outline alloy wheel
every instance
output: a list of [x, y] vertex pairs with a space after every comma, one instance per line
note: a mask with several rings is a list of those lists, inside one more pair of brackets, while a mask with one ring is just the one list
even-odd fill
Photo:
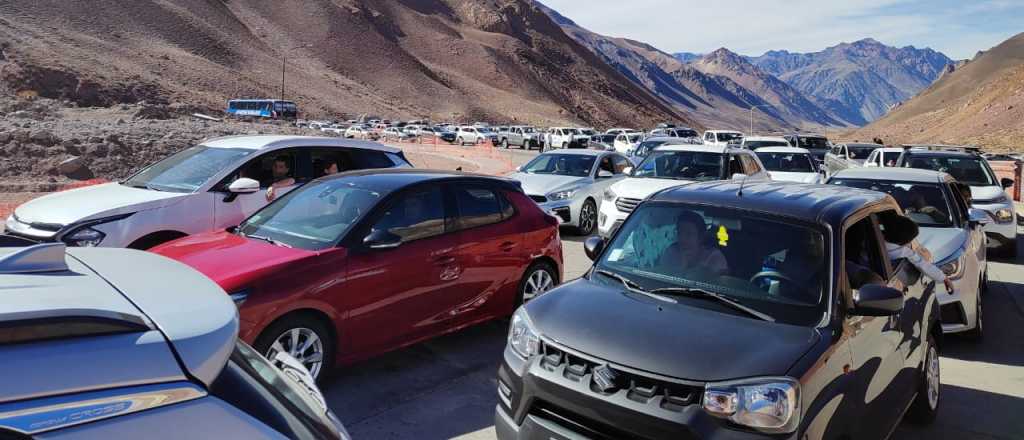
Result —
[[548, 291], [554, 286], [554, 281], [550, 273], [543, 268], [537, 268], [528, 277], [524, 285], [523, 298], [523, 302], [527, 302]]
[[935, 346], [931, 345], [928, 349], [926, 369], [927, 392], [928, 402], [931, 409], [936, 409], [938, 404], [939, 397], [940, 381], [939, 358]]
[[581, 209], [579, 220], [579, 229], [582, 234], [587, 235], [593, 232], [593, 229], [596, 222], [596, 210], [594, 209], [593, 204], [588, 201], [584, 203]]
[[323, 365], [324, 357], [324, 348], [322, 339], [312, 330], [308, 328], [300, 327], [287, 330], [276, 338], [266, 353], [266, 358], [273, 361], [278, 352], [286, 352], [303, 364], [314, 378], [317, 378]]

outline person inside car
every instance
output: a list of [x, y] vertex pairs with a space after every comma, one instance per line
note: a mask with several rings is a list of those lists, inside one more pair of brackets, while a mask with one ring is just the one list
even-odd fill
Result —
[[878, 217], [882, 225], [882, 231], [888, 256], [891, 261], [895, 261], [899, 259], [905, 259], [913, 265], [923, 274], [934, 281], [943, 283], [947, 291], [952, 294], [954, 290], [953, 282], [940, 269], [921, 253], [910, 247], [913, 238], [917, 236], [918, 226], [915, 222], [906, 217], [891, 214]]
[[684, 211], [675, 218], [676, 235], [674, 244], [666, 248], [659, 260], [659, 265], [672, 273], [679, 273], [692, 276], [694, 275], [705, 278], [712, 278], [728, 274], [729, 270], [727, 261], [721, 251], [710, 242], [707, 227], [702, 216], [692, 211]]
[[275, 188], [291, 186], [296, 183], [295, 179], [291, 177], [290, 160], [288, 156], [282, 155], [275, 158], [272, 167], [272, 179], [265, 197], [269, 202], [275, 199]]

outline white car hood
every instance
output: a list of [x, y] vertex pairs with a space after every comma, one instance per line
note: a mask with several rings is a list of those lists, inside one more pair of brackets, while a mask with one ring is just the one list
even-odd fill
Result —
[[109, 183], [53, 193], [34, 199], [17, 207], [14, 213], [21, 223], [42, 223], [66, 225], [79, 221], [141, 211], [171, 204], [190, 194], [187, 193], [164, 192], [125, 186], [118, 183]]
[[963, 246], [967, 238], [966, 234], [963, 230], [952, 227], [948, 228], [920, 227], [917, 240], [920, 244], [930, 251], [932, 255], [933, 263], [937, 263], [947, 258]]
[[584, 177], [544, 174], [535, 174], [516, 172], [507, 177], [518, 180], [522, 183], [522, 187], [526, 194], [533, 195], [544, 195], [563, 188], [577, 185], [584, 182], [588, 178]]
[[691, 183], [693, 181], [683, 180], [652, 178], [638, 178], [630, 177], [611, 186], [611, 190], [619, 197], [623, 197], [637, 199], [644, 199], [654, 193], [663, 189]]
[[1005, 194], [1004, 189], [998, 186], [970, 186], [971, 194], [973, 199], [981, 201], [996, 199]]
[[804, 183], [819, 183], [820, 173], [796, 172], [786, 172], [770, 171], [769, 174], [772, 181], [780, 181]]

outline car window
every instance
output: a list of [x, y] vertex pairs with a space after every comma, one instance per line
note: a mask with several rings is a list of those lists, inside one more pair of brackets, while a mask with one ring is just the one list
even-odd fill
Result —
[[829, 181], [829, 184], [867, 189], [886, 193], [891, 195], [898, 203], [906, 216], [919, 225], [925, 227], [950, 227], [954, 225], [954, 219], [951, 215], [951, 210], [941, 187], [937, 184], [910, 182], [880, 181], [874, 180], [834, 178]]
[[[301, 151], [297, 147], [269, 152], [259, 155], [237, 169], [217, 186], [218, 190], [225, 190], [230, 183], [242, 177], [250, 178], [259, 181], [261, 188], [268, 188], [275, 182], [290, 179], [297, 181], [310, 180], [312, 171], [312, 165], [309, 151]], [[277, 161], [284, 165], [276, 165]]]
[[494, 190], [481, 186], [451, 186], [454, 193], [458, 214], [455, 223], [457, 229], [467, 229], [495, 223], [502, 221], [502, 210], [499, 198]]
[[204, 185], [217, 174], [241, 160], [250, 155], [254, 151], [247, 149], [237, 149], [211, 148], [203, 146], [194, 146], [177, 153], [144, 169], [127, 180], [123, 184], [129, 186], [176, 192], [193, 192]]
[[678, 151], [656, 150], [649, 154], [637, 168], [633, 175], [637, 177], [679, 179], [704, 181], [721, 179], [725, 156], [719, 153], [692, 151]]
[[[645, 290], [672, 287], [704, 289], [724, 295], [784, 322], [803, 325], [817, 324], [825, 309], [826, 288], [829, 268], [824, 236], [817, 227], [742, 209], [680, 203], [648, 202], [632, 213], [595, 265], [597, 269], [617, 273], [635, 282]], [[712, 307], [715, 302], [693, 301], [693, 306]], [[595, 274], [596, 279], [602, 279], [614, 285], [614, 280]]]
[[611, 155], [612, 164], [614, 169], [613, 173], [617, 175], [624, 174], [626, 168], [631, 166], [630, 161], [626, 157], [619, 155]]
[[813, 159], [808, 154], [802, 153], [778, 153], [762, 152], [760, 151], [756, 153], [764, 166], [768, 171], [785, 172], [791, 172], [808, 173], [815, 172], [815, 167], [813, 163]]
[[597, 157], [586, 155], [549, 153], [540, 155], [521, 167], [521, 171], [525, 173], [536, 174], [549, 174], [571, 176], [584, 177], [589, 176]]
[[[957, 223], [961, 225], [965, 224], [969, 218], [969, 205], [959, 187], [964, 185], [957, 183], [947, 183], [946, 186], [949, 192], [952, 202], [954, 217], [958, 217]], [[965, 191], [969, 194], [969, 187], [965, 187]]]
[[312, 150], [311, 154], [313, 166], [313, 178], [318, 178], [328, 174], [339, 173], [358, 168], [349, 150], [340, 148], [318, 148]]
[[941, 171], [949, 174], [957, 180], [972, 186], [992, 186], [997, 184], [993, 174], [984, 159], [976, 157], [932, 156], [934, 157], [922, 156], [915, 157], [911, 155], [906, 167]]
[[615, 174], [615, 169], [613, 164], [611, 155], [607, 155], [602, 157], [600, 162], [598, 166], [599, 171], [606, 171], [610, 173]]
[[846, 229], [844, 252], [847, 280], [851, 288], [856, 290], [865, 285], [872, 284], [885, 284], [886, 265], [881, 253], [882, 249], [878, 234], [872, 218], [868, 216], [860, 220]]
[[858, 160], [864, 160], [879, 147], [871, 145], [852, 145], [847, 147], [848, 151], [849, 159]]
[[443, 234], [445, 230], [445, 218], [444, 197], [440, 186], [434, 185], [414, 189], [407, 193], [401, 195], [389, 204], [388, 208], [372, 226], [372, 231], [385, 231], [401, 237], [402, 243], [428, 238]]
[[728, 142], [734, 140], [738, 140], [742, 138], [742, 135], [735, 133], [718, 133], [717, 138], [718, 142]]
[[744, 168], [742, 163], [738, 155], [733, 154], [729, 156], [727, 179], [736, 174], [745, 174]]
[[761, 167], [757, 164], [756, 160], [748, 155], [744, 154], [739, 155], [741, 161], [746, 172], [744, 174], [750, 175], [754, 175], [761, 172]]

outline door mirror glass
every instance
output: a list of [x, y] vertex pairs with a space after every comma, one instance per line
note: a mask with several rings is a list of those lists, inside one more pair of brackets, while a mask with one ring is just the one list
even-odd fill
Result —
[[376, 229], [364, 238], [363, 243], [366, 246], [372, 249], [390, 249], [395, 248], [401, 245], [402, 239], [401, 237], [385, 230], [380, 229]]
[[228, 190], [230, 193], [237, 194], [244, 194], [256, 192], [260, 190], [260, 183], [256, 180], [249, 178], [242, 177], [234, 181], [229, 185]]
[[1014, 180], [1010, 178], [1002, 178], [1001, 181], [1001, 186], [1004, 188], [1009, 188], [1013, 186], [1014, 184]]
[[605, 241], [604, 238], [597, 236], [593, 236], [586, 239], [584, 243], [584, 247], [585, 253], [590, 260], [595, 261], [603, 250], [605, 245]]
[[889, 316], [897, 314], [902, 311], [904, 304], [904, 297], [901, 291], [887, 286], [876, 284], [868, 284], [863, 286], [853, 294], [854, 307], [851, 313], [858, 316]]
[[603, 170], [599, 170], [597, 174], [597, 178], [610, 178], [614, 176], [615, 175], [611, 172], [606, 170], [601, 169]]
[[971, 208], [968, 210], [969, 218], [969, 223], [976, 225], [984, 225], [989, 223], [990, 221], [988, 214], [984, 211], [980, 209], [975, 208]]

